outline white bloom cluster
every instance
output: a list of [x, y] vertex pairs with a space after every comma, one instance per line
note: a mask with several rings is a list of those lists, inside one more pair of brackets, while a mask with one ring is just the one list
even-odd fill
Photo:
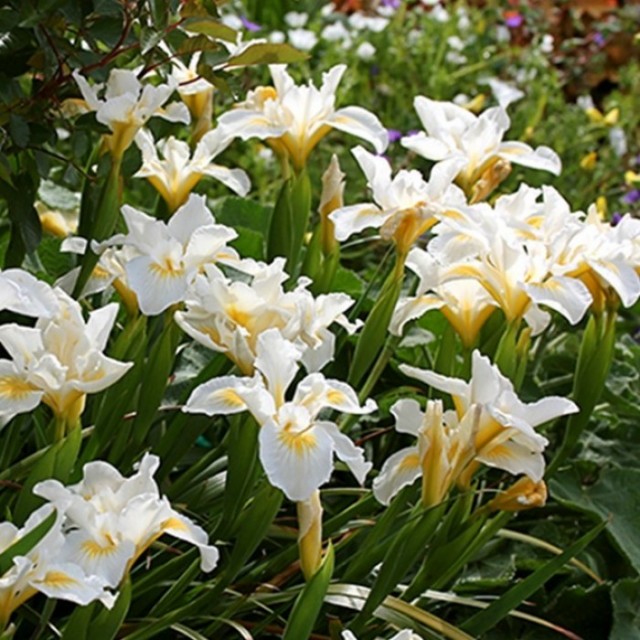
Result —
[[46, 525], [45, 521], [54, 518], [45, 534], [30, 548], [13, 555], [11, 568], [0, 577], [0, 624], [6, 625], [15, 610], [39, 592], [50, 598], [66, 600], [83, 606], [98, 600], [110, 609], [114, 604], [118, 588], [136, 560], [152, 543], [165, 533], [194, 545], [200, 550], [202, 570], [208, 572], [215, 568], [218, 558], [218, 549], [208, 544], [207, 532], [173, 509], [166, 497], [161, 496], [153, 476], [159, 465], [157, 456], [145, 455], [134, 475], [125, 479], [112, 465], [96, 460], [85, 465], [83, 481], [67, 487], [56, 480], [47, 480], [36, 485], [33, 492], [49, 501], [31, 514], [22, 529], [9, 522], [0, 523], [0, 553], [11, 553], [12, 548]]
[[[57, 417], [71, 422], [77, 419], [83, 410], [86, 395], [100, 391], [110, 386], [124, 375], [131, 365], [107, 357], [103, 353], [118, 310], [118, 305], [113, 303], [92, 312], [85, 323], [79, 304], [60, 289], [50, 289], [41, 282], [35, 290], [42, 304], [47, 305], [44, 310], [46, 314], [39, 318], [33, 328], [11, 323], [0, 326], [0, 342], [11, 358], [0, 360], [0, 424], [5, 424], [15, 415], [31, 411], [42, 402], [48, 405]], [[22, 290], [23, 299], [34, 292], [32, 279], [26, 274], [19, 274], [17, 279], [26, 285]], [[9, 273], [10, 283], [15, 284], [17, 273]]]
[[296, 501], [307, 501], [317, 489], [328, 481], [333, 469], [333, 454], [344, 462], [361, 484], [372, 465], [365, 462], [363, 450], [355, 445], [333, 422], [318, 418], [323, 409], [331, 409], [345, 413], [364, 414], [374, 411], [377, 405], [370, 399], [361, 407], [354, 389], [341, 381], [326, 379], [321, 373], [311, 373], [300, 381], [291, 400], [285, 400], [285, 394], [296, 376], [302, 353], [295, 345], [284, 338], [277, 329], [269, 329], [258, 335], [253, 377], [226, 376], [214, 379], [201, 385], [193, 391], [184, 408], [188, 413], [204, 413], [211, 416], [249, 411], [260, 425], [260, 460], [271, 483], [282, 490], [289, 499]]

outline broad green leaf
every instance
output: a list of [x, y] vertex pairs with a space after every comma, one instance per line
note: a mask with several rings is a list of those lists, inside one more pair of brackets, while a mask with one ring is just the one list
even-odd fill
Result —
[[73, 429], [66, 437], [49, 447], [42, 457], [35, 463], [28, 476], [19, 495], [14, 512], [17, 522], [24, 522], [32, 511], [44, 501], [32, 493], [33, 488], [38, 482], [53, 478], [66, 482], [77, 458], [82, 438], [82, 431], [79, 427]]
[[202, 34], [196, 36], [190, 37], [184, 40], [177, 49], [176, 54], [180, 55], [184, 54], [193, 53], [199, 51], [214, 51], [220, 49], [221, 45], [217, 42]]
[[463, 624], [462, 628], [475, 637], [487, 632], [536, 591], [558, 572], [566, 563], [588, 546], [604, 528], [605, 522], [602, 522], [578, 540], [560, 555], [548, 562], [511, 588], [497, 600], [484, 610], [474, 615]]
[[57, 515], [55, 509], [46, 518], [33, 529], [16, 542], [3, 551], [0, 555], [0, 576], [3, 576], [13, 565], [13, 559], [18, 556], [26, 556], [44, 537], [52, 527], [55, 522]]
[[183, 21], [182, 27], [185, 31], [202, 34], [218, 39], [224, 40], [235, 44], [237, 36], [237, 31], [210, 17], [202, 16], [197, 17], [190, 17]]
[[640, 539], [637, 534], [640, 529], [640, 470], [629, 468], [624, 469], [604, 469], [597, 482], [589, 486], [582, 486], [578, 474], [574, 471], [569, 471], [558, 474], [550, 482], [550, 489], [554, 498], [571, 508], [594, 514], [606, 521], [606, 529], [636, 570], [640, 572]]
[[121, 585], [119, 593], [115, 603], [112, 609], [103, 608], [93, 621], [92, 621], [88, 635], [91, 640], [113, 640], [118, 633], [125, 619], [130, 607], [132, 587], [130, 579], [127, 577]]
[[302, 52], [287, 44], [260, 43], [251, 46], [235, 56], [230, 57], [227, 64], [234, 67], [261, 64], [286, 64], [300, 62], [309, 58], [308, 54]]
[[230, 226], [234, 228], [241, 227], [252, 230], [265, 235], [268, 231], [271, 213], [270, 208], [249, 199], [235, 196], [229, 196], [212, 204], [212, 210], [215, 216], [216, 222]]
[[9, 131], [11, 138], [16, 145], [21, 148], [24, 148], [29, 144], [30, 134], [29, 126], [25, 119], [15, 114], [11, 114], [9, 122]]
[[321, 566], [306, 585], [296, 600], [283, 635], [283, 640], [307, 640], [312, 632], [317, 618], [321, 610], [334, 569], [334, 551], [333, 546], [330, 542], [326, 554]]
[[628, 578], [618, 582], [612, 589], [611, 594], [613, 605], [613, 612], [614, 620], [609, 640], [640, 640], [640, 579], [632, 579]]

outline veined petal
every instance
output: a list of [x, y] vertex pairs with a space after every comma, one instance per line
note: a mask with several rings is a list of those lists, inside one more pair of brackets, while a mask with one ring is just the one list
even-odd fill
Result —
[[323, 429], [332, 439], [337, 457], [346, 464], [361, 486], [363, 484], [366, 476], [373, 466], [371, 462], [367, 462], [364, 457], [364, 450], [360, 447], [356, 446], [348, 436], [340, 431], [336, 424], [327, 421], [315, 423], [316, 428]]
[[[64, 556], [78, 563], [87, 574], [97, 576], [103, 580], [105, 584], [111, 587], [117, 587], [125, 575], [125, 571], [130, 561], [135, 557], [136, 549], [135, 543], [129, 540], [120, 540], [108, 535], [96, 537], [87, 531], [78, 529], [65, 534]], [[109, 513], [107, 517], [116, 517]]]
[[545, 146], [539, 146], [534, 150], [528, 145], [524, 143], [516, 141], [502, 142], [499, 147], [499, 155], [513, 163], [536, 169], [545, 170], [557, 175], [561, 174], [562, 166], [561, 161], [557, 153], [550, 148]]
[[541, 399], [535, 402], [524, 405], [524, 416], [529, 424], [534, 427], [545, 423], [558, 417], [578, 412], [579, 408], [574, 402], [566, 398], [556, 396], [552, 396]]
[[414, 483], [417, 478], [421, 477], [422, 470], [419, 453], [417, 447], [409, 447], [401, 450], [390, 456], [384, 463], [379, 475], [373, 480], [373, 492], [376, 499], [383, 505], [388, 505], [393, 497], [403, 488]]
[[219, 181], [238, 195], [244, 196], [251, 190], [251, 182], [246, 172], [241, 169], [230, 169], [224, 166], [211, 164], [203, 169], [203, 173]]
[[132, 290], [136, 293], [140, 309], [145, 315], [157, 315], [172, 305], [183, 300], [186, 294], [187, 288], [186, 277], [182, 265], [175, 265], [170, 257], [163, 263], [159, 262], [148, 256], [140, 256], [128, 262], [125, 268], [128, 280]]
[[431, 294], [410, 298], [401, 298], [398, 302], [396, 307], [388, 330], [394, 335], [401, 336], [405, 325], [412, 320], [421, 317], [429, 311], [442, 308], [445, 304], [443, 300], [439, 299], [436, 295]]
[[119, 310], [119, 305], [116, 303], [110, 303], [103, 307], [93, 311], [89, 314], [89, 318], [86, 325], [86, 334], [92, 342], [92, 346], [99, 351], [104, 351]]
[[0, 426], [8, 421], [15, 415], [28, 412], [32, 410], [39, 405], [43, 396], [43, 392], [27, 381], [24, 376], [19, 373], [12, 362], [5, 360], [0, 360]]
[[329, 118], [325, 122], [334, 128], [356, 136], [371, 143], [378, 154], [383, 153], [386, 149], [388, 145], [388, 135], [387, 131], [375, 115], [363, 108], [356, 106], [350, 106], [338, 110]]
[[466, 398], [469, 393], [469, 384], [463, 380], [449, 377], [429, 371], [403, 364], [398, 367], [407, 376], [415, 378], [434, 388], [449, 394], [452, 396]]
[[49, 285], [41, 281], [22, 269], [9, 269], [0, 273], [0, 309], [7, 309], [25, 315], [39, 317], [50, 317], [55, 314], [59, 306], [58, 300]]
[[40, 330], [15, 324], [0, 325], [0, 343], [6, 350], [10, 356], [19, 368], [23, 367], [28, 363], [32, 361], [36, 353], [44, 351], [41, 334]]
[[193, 390], [182, 410], [188, 413], [203, 413], [209, 416], [232, 414], [242, 412], [248, 409], [244, 394], [255, 389], [256, 383], [253, 378], [240, 378], [236, 376], [221, 376], [200, 385]]
[[172, 516], [166, 521], [162, 525], [163, 530], [168, 534], [192, 544], [199, 549], [201, 557], [201, 569], [205, 572], [210, 572], [216, 567], [219, 559], [219, 553], [216, 547], [208, 544], [209, 540], [207, 534], [204, 530], [189, 519], [174, 511]]
[[70, 563], [59, 563], [47, 564], [45, 572], [29, 582], [33, 587], [50, 598], [63, 599], [82, 605], [86, 605], [96, 600], [100, 600], [107, 608], [111, 608], [115, 601], [115, 596], [104, 590], [107, 584], [99, 575], [91, 574], [87, 576], [77, 564]]
[[605, 261], [590, 260], [589, 265], [595, 273], [608, 283], [616, 292], [620, 298], [623, 306], [628, 307], [633, 306], [640, 296], [640, 278], [633, 267], [622, 260], [613, 260]]
[[156, 115], [170, 122], [174, 122], [178, 123], [187, 124], [191, 123], [191, 117], [188, 109], [184, 103], [180, 102], [174, 102], [161, 109], [158, 109], [155, 114]]
[[293, 380], [299, 369], [300, 351], [294, 344], [284, 338], [278, 329], [270, 329], [260, 334], [257, 343], [257, 356], [255, 360], [255, 366], [263, 375], [267, 383], [267, 387], [278, 407], [284, 403], [284, 396], [287, 389]]
[[476, 459], [486, 465], [504, 470], [514, 475], [524, 474], [531, 478], [534, 482], [540, 481], [544, 475], [545, 461], [542, 452], [533, 451], [528, 447], [512, 440], [508, 440], [492, 446], [488, 447], [476, 456]]
[[562, 276], [555, 276], [542, 283], [535, 283], [525, 284], [523, 288], [534, 302], [552, 308], [574, 324], [580, 321], [592, 303], [593, 299], [587, 287], [578, 279]]
[[395, 402], [390, 411], [395, 419], [395, 427], [396, 431], [413, 435], [417, 437], [424, 423], [425, 415], [421, 408], [419, 403], [414, 399], [402, 399]]
[[130, 362], [123, 362], [104, 356], [100, 351], [93, 351], [87, 357], [85, 361], [85, 368], [81, 377], [70, 382], [71, 387], [88, 394], [95, 393], [107, 388], [123, 377], [126, 373], [134, 364]]
[[[426, 159], [437, 161], [442, 161], [456, 156], [456, 151], [450, 148], [448, 144], [434, 137], [428, 136], [421, 132], [411, 136], [405, 136], [401, 138], [401, 145], [407, 149]], [[459, 155], [460, 159], [464, 162], [464, 155]]]
[[271, 419], [262, 426], [259, 433], [260, 459], [271, 484], [281, 489], [290, 500], [298, 502], [309, 499], [314, 491], [330, 479], [333, 468], [333, 440], [324, 430], [311, 427], [301, 430], [284, 428]]
[[347, 239], [352, 235], [370, 227], [380, 227], [389, 218], [391, 214], [384, 212], [374, 204], [368, 203], [364, 203], [343, 207], [334, 211], [329, 215], [329, 219], [334, 223], [335, 229], [335, 236], [339, 241], [343, 241]]
[[214, 225], [216, 220], [207, 206], [205, 196], [191, 193], [188, 199], [171, 217], [166, 227], [171, 236], [180, 242], [181, 245], [186, 246], [189, 242], [192, 236], [199, 228]]

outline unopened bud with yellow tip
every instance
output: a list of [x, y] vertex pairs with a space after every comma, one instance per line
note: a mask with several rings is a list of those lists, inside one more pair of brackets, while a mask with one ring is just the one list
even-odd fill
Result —
[[536, 482], [527, 476], [523, 476], [507, 489], [501, 493], [487, 504], [488, 509], [495, 511], [504, 511], [515, 512], [545, 506], [547, 498], [547, 487], [543, 480]]
[[299, 528], [298, 543], [301, 569], [306, 580], [310, 580], [321, 565], [322, 557], [322, 515], [323, 511], [320, 499], [320, 492], [316, 489], [309, 499], [296, 503]]
[[332, 252], [338, 245], [335, 235], [335, 227], [333, 222], [329, 218], [329, 214], [340, 208], [344, 205], [343, 197], [345, 184], [344, 180], [345, 175], [341, 170], [337, 156], [334, 154], [328, 167], [322, 177], [322, 182], [323, 186], [319, 210], [322, 228], [322, 250], [326, 255]]

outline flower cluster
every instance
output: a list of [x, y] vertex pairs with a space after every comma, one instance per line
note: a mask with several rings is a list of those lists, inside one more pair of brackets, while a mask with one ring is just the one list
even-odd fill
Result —
[[543, 453], [548, 441], [533, 428], [559, 417], [578, 411], [578, 407], [571, 401], [564, 398], [550, 397], [531, 403], [523, 403], [518, 397], [511, 382], [485, 356], [474, 350], [470, 382], [401, 364], [403, 373], [449, 395], [456, 410], [443, 412], [442, 401], [428, 400], [425, 412], [421, 411], [419, 403], [413, 399], [403, 399], [394, 404], [391, 411], [395, 418], [395, 427], [398, 432], [411, 434], [419, 439], [417, 445], [397, 452], [386, 461], [379, 476], [374, 480], [374, 494], [384, 505], [403, 487], [423, 477], [423, 502], [428, 506], [440, 503], [454, 484], [468, 487], [472, 476], [481, 463], [507, 471], [512, 474], [525, 474], [534, 482], [541, 483], [545, 465]]
[[67, 486], [56, 480], [47, 480], [34, 486], [34, 493], [49, 501], [31, 514], [21, 529], [8, 522], [0, 523], [0, 552], [10, 552], [13, 547], [46, 525], [45, 521], [55, 518], [44, 534], [31, 548], [13, 556], [11, 568], [0, 578], [0, 625], [5, 626], [14, 610], [39, 592], [51, 598], [67, 600], [83, 606], [97, 600], [109, 608], [113, 607], [119, 587], [129, 574], [135, 561], [162, 535], [167, 534], [196, 546], [200, 550], [202, 571], [208, 572], [214, 569], [218, 560], [218, 550], [208, 543], [208, 536], [203, 529], [173, 509], [167, 498], [162, 496], [153, 478], [160, 461], [156, 456], [145, 455], [132, 476], [125, 478], [107, 462], [96, 461], [85, 464], [82, 482]]

